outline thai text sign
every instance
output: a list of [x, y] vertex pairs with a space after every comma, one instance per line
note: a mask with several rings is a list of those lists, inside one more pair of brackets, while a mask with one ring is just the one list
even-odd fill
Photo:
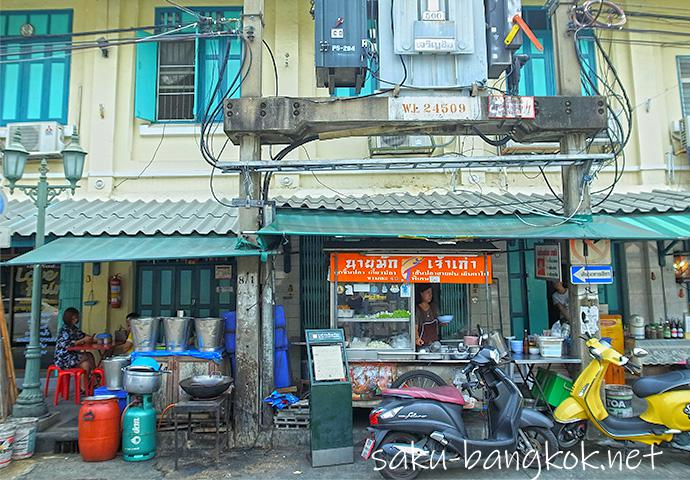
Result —
[[552, 280], [561, 281], [561, 259], [560, 244], [537, 244], [534, 246], [535, 252], [535, 277], [541, 279]]
[[438, 283], [477, 284], [486, 283], [486, 277], [488, 273], [488, 283], [491, 283], [492, 273], [491, 258], [486, 256], [487, 262], [485, 267], [484, 256], [436, 256], [364, 255], [356, 253], [335, 253], [331, 255], [330, 281], [346, 282], [361, 283], [379, 282], [392, 283]]

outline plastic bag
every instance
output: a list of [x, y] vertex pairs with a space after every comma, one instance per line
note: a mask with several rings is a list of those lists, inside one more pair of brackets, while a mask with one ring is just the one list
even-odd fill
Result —
[[281, 410], [299, 401], [299, 398], [289, 393], [283, 394], [279, 393], [274, 390], [270, 395], [263, 400], [263, 402], [268, 404], [280, 410]]

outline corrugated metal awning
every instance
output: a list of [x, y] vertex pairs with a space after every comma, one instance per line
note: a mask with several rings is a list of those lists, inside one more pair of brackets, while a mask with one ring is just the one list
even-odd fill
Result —
[[669, 214], [670, 221], [663, 220], [667, 215], [661, 214], [638, 217], [594, 215], [590, 221], [572, 220], [563, 224], [556, 218], [540, 216], [495, 215], [491, 216], [445, 215], [388, 214], [374, 213], [289, 210], [279, 210], [273, 223], [259, 231], [264, 235], [317, 235], [337, 237], [432, 238], [532, 239], [592, 239], [637, 240], [690, 239], [690, 214]]
[[238, 248], [237, 238], [228, 236], [189, 236], [176, 235], [172, 236], [126, 236], [110, 237], [106, 236], [86, 237], [66, 237], [57, 239], [29, 252], [7, 261], [3, 265], [21, 265], [120, 261], [160, 260], [269, 255], [270, 252], [247, 248]]
[[[237, 233], [238, 209], [222, 205], [214, 200], [202, 201], [169, 201], [89, 200], [66, 199], [52, 202], [46, 210], [46, 234], [59, 237], [70, 235], [76, 236], [89, 235], [168, 235], [200, 235]], [[36, 208], [31, 200], [14, 201], [8, 203], [6, 210], [0, 218], [0, 227], [8, 228], [11, 235], [27, 237], [35, 234], [36, 220]]]

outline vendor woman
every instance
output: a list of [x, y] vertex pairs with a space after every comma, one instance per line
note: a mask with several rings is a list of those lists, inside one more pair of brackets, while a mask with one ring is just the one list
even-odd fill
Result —
[[416, 346], [429, 346], [434, 342], [439, 340], [438, 308], [433, 301], [433, 293], [432, 286], [428, 284], [417, 285], [416, 292], [416, 308], [415, 312], [416, 324]]

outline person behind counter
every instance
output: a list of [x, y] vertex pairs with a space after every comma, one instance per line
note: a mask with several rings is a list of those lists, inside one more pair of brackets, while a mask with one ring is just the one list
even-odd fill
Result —
[[131, 325], [131, 321], [134, 319], [138, 319], [139, 315], [135, 312], [132, 312], [127, 315], [126, 320], [126, 327], [127, 335], [126, 340], [122, 343], [115, 345], [113, 349], [113, 355], [130, 355], [133, 351], [133, 341]]
[[86, 391], [91, 371], [95, 368], [95, 360], [93, 355], [89, 352], [82, 353], [68, 350], [68, 347], [88, 344], [93, 341], [92, 336], [87, 335], [77, 327], [80, 317], [79, 311], [71, 307], [65, 310], [63, 314], [63, 325], [58, 334], [55, 350], [55, 365], [64, 370], [78, 367], [85, 370], [84, 383], [83, 390]]
[[416, 291], [417, 300], [415, 313], [416, 323], [416, 346], [428, 346], [439, 339], [438, 309], [433, 301], [433, 293], [432, 286], [427, 284], [417, 286]]

